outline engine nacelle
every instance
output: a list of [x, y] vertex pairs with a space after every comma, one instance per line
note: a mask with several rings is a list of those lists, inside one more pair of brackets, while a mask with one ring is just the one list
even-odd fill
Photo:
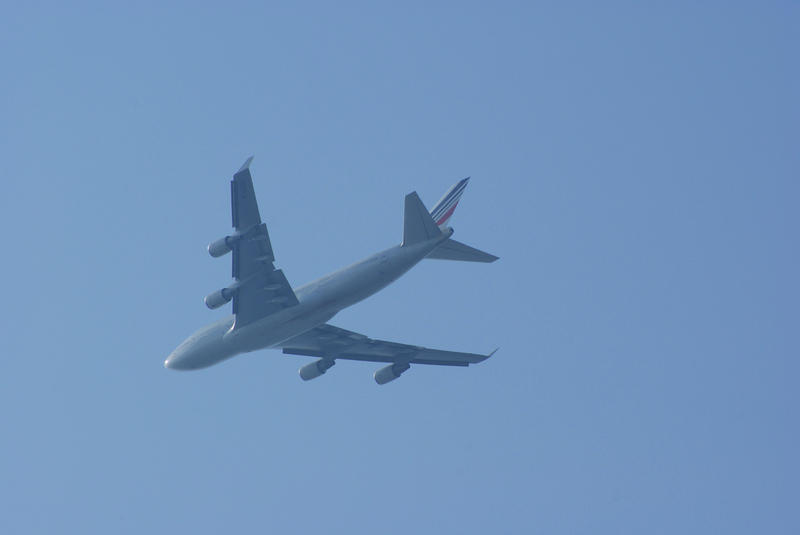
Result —
[[209, 244], [207, 248], [210, 255], [216, 258], [224, 255], [231, 251], [234, 245], [239, 238], [238, 234], [224, 237]]
[[207, 307], [212, 310], [218, 308], [231, 301], [235, 293], [235, 289], [231, 288], [224, 288], [210, 294], [205, 297], [204, 301]]
[[410, 368], [410, 364], [404, 363], [394, 363], [375, 371], [374, 378], [378, 385], [383, 385], [397, 378]]
[[305, 382], [318, 377], [323, 374], [331, 367], [335, 364], [335, 360], [323, 358], [303, 366], [299, 370], [299, 375]]

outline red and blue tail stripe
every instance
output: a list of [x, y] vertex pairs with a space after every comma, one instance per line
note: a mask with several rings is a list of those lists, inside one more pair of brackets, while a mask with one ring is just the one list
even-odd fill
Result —
[[445, 226], [451, 217], [464, 191], [469, 180], [469, 177], [463, 179], [451, 187], [438, 202], [430, 212], [432, 217], [438, 226]]

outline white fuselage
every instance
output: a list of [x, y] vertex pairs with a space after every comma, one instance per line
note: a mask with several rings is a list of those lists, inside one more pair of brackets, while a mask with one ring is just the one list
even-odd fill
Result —
[[404, 274], [452, 235], [452, 230], [448, 229], [439, 236], [430, 240], [405, 246], [399, 245], [373, 255], [361, 261], [293, 290], [300, 304], [282, 310], [243, 327], [234, 328], [235, 317], [231, 315], [198, 330], [177, 347], [164, 363], [167, 368], [186, 370], [207, 367], [238, 354], [265, 348], [278, 347], [281, 343], [328, 321], [341, 310], [367, 298], [385, 287]]

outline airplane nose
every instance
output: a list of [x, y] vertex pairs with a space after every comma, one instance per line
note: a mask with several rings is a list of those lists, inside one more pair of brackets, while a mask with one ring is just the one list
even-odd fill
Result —
[[164, 362], [164, 367], [173, 370], [193, 370], [204, 367], [203, 362], [204, 353], [198, 350], [196, 346], [190, 343], [183, 343], [171, 353]]
[[183, 358], [181, 358], [185, 355], [183, 351], [175, 350], [170, 354], [164, 362], [164, 367], [170, 369], [176, 370], [187, 369]]

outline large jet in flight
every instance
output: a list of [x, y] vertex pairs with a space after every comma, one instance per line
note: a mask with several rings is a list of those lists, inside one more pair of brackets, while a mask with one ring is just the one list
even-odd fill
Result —
[[293, 290], [282, 271], [273, 266], [275, 259], [266, 226], [261, 220], [249, 168], [251, 156], [234, 175], [231, 184], [232, 234], [209, 244], [208, 251], [213, 258], [232, 252], [232, 284], [207, 296], [204, 303], [213, 310], [233, 300], [233, 314], [198, 330], [177, 347], [164, 362], [165, 367], [177, 370], [193, 370], [207, 367], [239, 354], [266, 348], [279, 348], [286, 354], [318, 357], [298, 370], [301, 378], [306, 381], [321, 376], [340, 359], [387, 363], [373, 374], [377, 384], [385, 384], [397, 378], [414, 364], [465, 366], [483, 361], [495, 352], [487, 355], [446, 351], [374, 339], [326, 323], [340, 311], [372, 295], [396, 280], [424, 258], [492, 263], [497, 257], [453, 240], [453, 230], [448, 223], [468, 182], [469, 177], [452, 186], [429, 213], [415, 191], [405, 196], [403, 243]]

